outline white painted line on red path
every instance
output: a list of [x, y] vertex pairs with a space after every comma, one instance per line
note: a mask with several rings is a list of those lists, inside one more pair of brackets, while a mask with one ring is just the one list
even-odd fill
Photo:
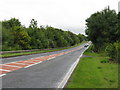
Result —
[[23, 68], [27, 68], [37, 64], [42, 63], [42, 61], [39, 62], [34, 64], [29, 65]]
[[9, 65], [3, 64], [5, 65], [1, 67], [8, 66], [13, 67], [22, 68], [19, 66]]
[[55, 59], [54, 58], [56, 57], [52, 57], [48, 59], [47, 60]]
[[4, 76], [5, 75], [7, 74], [1, 74], [0, 77]]
[[1, 71], [5, 71], [10, 72], [11, 70], [0, 69]]

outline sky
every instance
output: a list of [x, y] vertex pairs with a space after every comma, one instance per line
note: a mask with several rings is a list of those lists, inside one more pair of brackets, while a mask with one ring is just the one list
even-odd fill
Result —
[[118, 4], [119, 0], [1, 0], [0, 3], [0, 21], [4, 20], [8, 20], [15, 17], [15, 18], [19, 19], [21, 23], [27, 27], [29, 26], [31, 19], [33, 19], [37, 20], [38, 24], [38, 26], [43, 25], [48, 25], [56, 28], [60, 28], [60, 29], [72, 31], [74, 33], [78, 34], [80, 33], [85, 34], [85, 30], [86, 26], [85, 24], [86, 24], [85, 20], [90, 17], [90, 15], [98, 11], [100, 11], [107, 7], [109, 4], [111, 10], [112, 9], [116, 10], [117, 13], [118, 11]]

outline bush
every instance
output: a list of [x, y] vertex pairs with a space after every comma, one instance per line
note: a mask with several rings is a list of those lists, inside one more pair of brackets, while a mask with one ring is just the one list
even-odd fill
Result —
[[119, 56], [120, 52], [120, 42], [116, 42], [112, 44], [110, 44], [108, 45], [105, 50], [107, 54], [110, 58], [109, 60], [112, 61], [119, 63], [120, 63], [120, 54]]

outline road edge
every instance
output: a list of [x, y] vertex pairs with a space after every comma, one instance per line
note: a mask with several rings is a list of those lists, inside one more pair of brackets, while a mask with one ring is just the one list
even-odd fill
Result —
[[62, 88], [63, 89], [67, 83], [70, 77], [74, 71], [79, 62], [81, 57], [82, 57], [84, 52], [88, 49], [90, 45], [80, 54], [80, 55], [77, 59], [71, 66], [67, 73], [63, 79], [59, 84], [57, 88]]

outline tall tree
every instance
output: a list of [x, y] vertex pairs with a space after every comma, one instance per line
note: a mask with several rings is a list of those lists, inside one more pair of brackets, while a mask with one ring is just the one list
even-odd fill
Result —
[[92, 14], [86, 21], [88, 23], [86, 24], [88, 28], [86, 29], [86, 33], [88, 36], [88, 37], [93, 43], [95, 47], [95, 51], [99, 51], [100, 49], [104, 48], [104, 44], [107, 43], [111, 43], [115, 42], [117, 37], [116, 36], [116, 32], [117, 28], [116, 30], [117, 20], [117, 15], [115, 11], [114, 10], [110, 10], [109, 8], [105, 9], [103, 11]]

